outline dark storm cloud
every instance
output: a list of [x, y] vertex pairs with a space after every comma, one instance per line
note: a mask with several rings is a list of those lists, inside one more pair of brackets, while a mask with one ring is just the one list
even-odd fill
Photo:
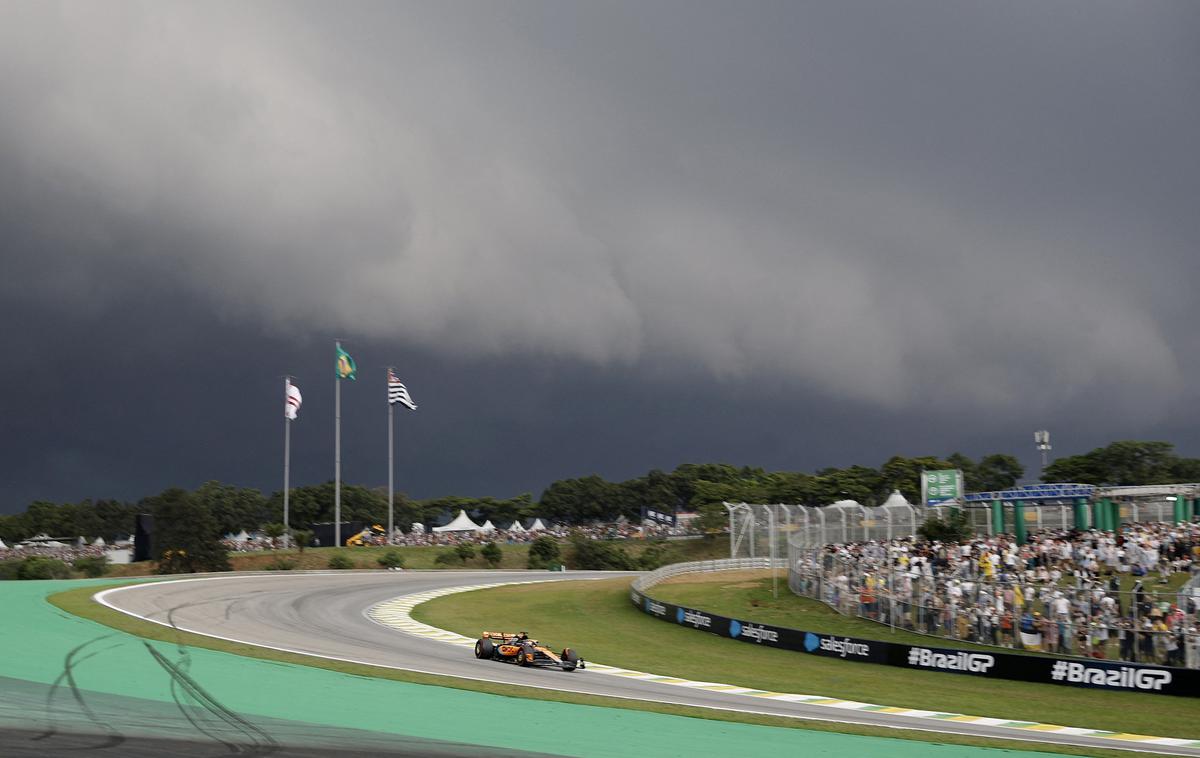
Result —
[[[435, 447], [462, 448], [468, 468], [426, 455], [423, 494], [513, 486], [596, 470], [621, 476], [698, 457], [793, 467], [868, 462], [912, 446], [974, 449], [1054, 420], [1106, 439], [1187, 429], [1197, 368], [1194, 293], [1200, 174], [1193, 128], [1200, 116], [1200, 11], [1181, 3], [869, 3], [645, 4], [477, 3], [29, 4], [0, 6], [0, 284], [6, 340], [49, 372], [87, 361], [90, 386], [123, 409], [185, 391], [188, 404], [161, 401], [179, 424], [220, 404], [250, 413], [252, 392], [231, 405], [211, 388], [215, 370], [195, 356], [236, 344], [242, 368], [269, 384], [305, 353], [323, 357], [332, 336], [354, 336], [370, 354], [417, 356], [464, 427], [422, 429]], [[56, 376], [31, 384], [17, 375], [3, 381], [13, 402], [9, 422], [32, 439], [4, 488], [80, 492], [60, 481], [84, 472], [96, 482], [107, 449], [52, 440], [46, 417], [73, 385]], [[197, 463], [172, 470], [185, 479], [206, 466], [264, 487], [270, 480], [246, 445], [227, 452], [214, 422], [179, 450]], [[140, 395], [119, 388], [126, 350], [148, 367]], [[463, 397], [489, 393], [487, 378], [516, 403], [504, 410]], [[481, 453], [520, 436], [526, 456]], [[124, 474], [113, 461], [113, 483], [171, 478]], [[128, 437], [131, 450], [155, 427], [150, 418]], [[276, 445], [273, 428], [250, 435], [258, 448]], [[87, 409], [93, 428], [107, 431], [114, 419]], [[763, 435], [774, 420], [795, 433]]]

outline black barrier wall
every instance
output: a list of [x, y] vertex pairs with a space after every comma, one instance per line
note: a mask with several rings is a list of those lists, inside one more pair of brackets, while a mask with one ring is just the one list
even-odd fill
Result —
[[830, 635], [753, 623], [659, 601], [631, 588], [631, 599], [643, 612], [666, 621], [750, 643], [811, 654], [913, 669], [930, 670], [991, 678], [1104, 689], [1200, 697], [1200, 671], [1195, 670], [1088, 659], [1071, 659], [926, 647]]

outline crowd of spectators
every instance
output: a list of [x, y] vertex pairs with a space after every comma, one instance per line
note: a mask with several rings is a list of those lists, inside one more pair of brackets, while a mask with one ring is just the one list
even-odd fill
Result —
[[1118, 532], [1082, 531], [1039, 531], [1021, 546], [1008, 534], [954, 543], [929, 542], [914, 538], [826, 546], [801, 558], [794, 567], [793, 588], [848, 613], [917, 632], [978, 643], [1074, 655], [1200, 668], [1200, 588], [1200, 524], [1141, 523], [1124, 525]]
[[[617, 540], [641, 538], [663, 538], [687, 536], [692, 533], [687, 526], [675, 526], [648, 521], [642, 526], [626, 521], [575, 526], [553, 524], [541, 529], [531, 530], [523, 527], [518, 530], [502, 529], [443, 532], [414, 528], [407, 532], [397, 530], [389, 542], [384, 528], [370, 528], [358, 535], [344, 535], [348, 538], [355, 537], [357, 546], [455, 546], [466, 543], [480, 545], [490, 542], [501, 544], [527, 544], [542, 535], [564, 540], [573, 533], [595, 540]], [[282, 538], [274, 541], [260, 533], [240, 539], [235, 536], [228, 536], [221, 542], [230, 552], [250, 552], [270, 550], [282, 544]]]
[[21, 544], [12, 546], [0, 547], [0, 561], [9, 560], [21, 560], [28, 557], [45, 557], [57, 559], [72, 565], [76, 560], [87, 557], [108, 557], [113, 548], [101, 545], [81, 544], [68, 544], [48, 545], [37, 543], [27, 545]]

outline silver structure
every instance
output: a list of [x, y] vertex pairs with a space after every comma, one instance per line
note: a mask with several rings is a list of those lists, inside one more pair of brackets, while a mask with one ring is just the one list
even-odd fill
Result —
[[843, 501], [822, 507], [776, 504], [724, 503], [729, 516], [730, 558], [776, 558], [791, 554], [792, 550], [807, 550], [831, 544], [875, 540], [887, 540], [915, 535], [918, 527], [927, 516], [901, 498], [892, 497], [882, 506], [868, 507], [853, 501]]

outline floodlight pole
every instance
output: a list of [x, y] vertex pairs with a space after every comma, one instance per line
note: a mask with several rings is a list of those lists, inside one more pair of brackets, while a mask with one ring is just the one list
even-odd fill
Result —
[[771, 563], [771, 568], [773, 595], [774, 599], [778, 599], [777, 577], [776, 564], [776, 519], [773, 506], [767, 506], [769, 534], [770, 541], [769, 548], [769, 559]]
[[1045, 474], [1045, 469], [1048, 464], [1048, 453], [1052, 448], [1050, 441], [1050, 434], [1048, 430], [1036, 430], [1034, 436], [1036, 448], [1041, 452], [1041, 467], [1039, 479], [1044, 478]]

